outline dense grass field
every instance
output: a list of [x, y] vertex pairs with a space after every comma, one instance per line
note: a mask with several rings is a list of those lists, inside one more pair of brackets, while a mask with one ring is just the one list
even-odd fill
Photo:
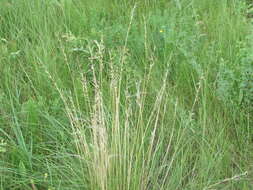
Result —
[[249, 3], [243, 0], [73, 0], [0, 0], [0, 190], [253, 190], [253, 27], [251, 18], [253, 11]]

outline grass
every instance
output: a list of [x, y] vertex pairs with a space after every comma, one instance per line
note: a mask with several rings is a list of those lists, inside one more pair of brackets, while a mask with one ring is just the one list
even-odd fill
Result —
[[241, 0], [222, 1], [214, 0], [127, 1], [101, 0], [93, 1], [69, 0], [21, 1], [4, 0], [0, 2], [0, 156], [0, 190], [62, 190], [66, 189], [111, 190], [197, 190], [225, 189], [234, 190], [249, 190], [253, 188], [252, 159], [252, 110], [252, 75], [253, 71], [252, 42], [252, 24], [248, 14], [248, 3]]

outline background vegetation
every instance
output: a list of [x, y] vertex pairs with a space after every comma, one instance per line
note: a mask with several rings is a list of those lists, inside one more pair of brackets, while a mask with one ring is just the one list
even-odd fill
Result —
[[253, 57], [251, 13], [250, 5], [242, 0], [94, 0], [45, 0], [41, 1], [25, 0], [0, 0], [0, 190], [67, 190], [71, 189], [104, 190], [203, 190], [213, 189], [248, 190], [253, 189], [252, 171], [253, 161], [253, 131], [252, 127], [253, 95]]

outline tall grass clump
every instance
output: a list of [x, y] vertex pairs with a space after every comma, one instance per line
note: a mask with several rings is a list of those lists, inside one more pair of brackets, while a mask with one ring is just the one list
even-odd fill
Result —
[[241, 0], [224, 1], [212, 0], [169, 0], [144, 1], [136, 0], [126, 1], [104, 0], [91, 1], [71, 0], [19, 1], [4, 0], [0, 2], [0, 166], [0, 189], [62, 190], [66, 189], [110, 190], [165, 190], [172, 189], [185, 190], [238, 189], [249, 190], [253, 188], [252, 176], [252, 123], [252, 24], [249, 15], [249, 4]]

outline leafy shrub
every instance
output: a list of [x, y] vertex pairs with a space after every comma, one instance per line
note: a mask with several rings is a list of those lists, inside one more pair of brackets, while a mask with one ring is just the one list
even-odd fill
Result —
[[234, 65], [230, 66], [228, 62], [227, 62], [222, 59], [220, 65], [218, 76], [218, 84], [217, 93], [220, 99], [226, 103], [238, 106], [248, 113], [253, 111], [253, 58], [252, 49], [253, 49], [250, 45], [244, 44], [240, 44], [238, 48], [238, 52], [237, 59]]

